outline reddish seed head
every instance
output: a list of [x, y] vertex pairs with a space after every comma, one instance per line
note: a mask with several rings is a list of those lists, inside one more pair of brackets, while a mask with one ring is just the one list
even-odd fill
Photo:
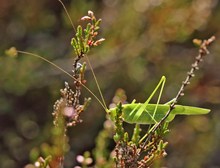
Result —
[[88, 40], [88, 45], [91, 46], [93, 45], [94, 41], [90, 40]]

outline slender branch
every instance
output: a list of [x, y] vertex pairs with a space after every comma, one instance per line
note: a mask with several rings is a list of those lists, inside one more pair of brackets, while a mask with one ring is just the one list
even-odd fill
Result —
[[169, 109], [164, 117], [156, 124], [154, 126], [151, 131], [146, 138], [146, 139], [143, 146], [145, 146], [147, 142], [155, 131], [163, 124], [169, 115], [175, 107], [175, 106], [179, 100], [179, 98], [183, 96], [184, 94], [184, 90], [186, 86], [190, 84], [190, 79], [195, 76], [194, 75], [195, 71], [199, 69], [199, 64], [203, 59], [203, 57], [209, 54], [209, 52], [207, 48], [215, 39], [215, 36], [213, 36], [208, 39], [209, 40], [205, 40], [201, 43], [199, 51], [198, 56], [196, 56], [195, 61], [191, 66], [191, 68], [189, 72], [187, 74], [186, 78], [183, 82], [175, 98], [174, 97], [175, 102], [174, 100], [170, 105]]

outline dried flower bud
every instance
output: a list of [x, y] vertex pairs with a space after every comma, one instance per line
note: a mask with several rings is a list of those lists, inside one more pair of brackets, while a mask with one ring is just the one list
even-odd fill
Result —
[[88, 16], [85, 16], [81, 18], [81, 21], [87, 20], [91, 20], [92, 18]]
[[17, 54], [17, 49], [14, 47], [13, 47], [9, 48], [9, 49], [5, 51], [5, 54], [11, 57], [16, 57], [18, 53]]
[[89, 16], [93, 17], [94, 15], [94, 13], [90, 10], [89, 9], [88, 14]]
[[106, 41], [104, 40], [106, 39], [102, 38], [96, 41], [95, 42], [93, 45], [96, 46], [100, 45], [103, 41]]
[[84, 156], [80, 155], [79, 154], [76, 158], [76, 160], [80, 163], [84, 162], [85, 159]]
[[181, 94], [180, 92], [180, 96], [184, 96], [184, 95], [183, 91]]
[[167, 156], [167, 152], [166, 154], [165, 150], [162, 154], [163, 157]]
[[193, 41], [194, 45], [199, 46], [201, 46], [202, 42], [202, 40], [198, 39], [193, 39]]
[[38, 161], [34, 163], [34, 166], [38, 168], [39, 166], [40, 168], [40, 162]]
[[97, 36], [98, 34], [98, 32], [94, 32], [93, 35], [93, 36]]
[[63, 111], [63, 115], [64, 115], [68, 117], [73, 117], [78, 114], [76, 112], [74, 108], [75, 107], [65, 107]]

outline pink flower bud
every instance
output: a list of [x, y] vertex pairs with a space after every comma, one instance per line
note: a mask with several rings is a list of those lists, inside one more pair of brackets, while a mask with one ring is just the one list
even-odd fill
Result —
[[77, 114], [76, 113], [75, 109], [71, 106], [72, 107], [65, 107], [63, 113], [65, 116], [69, 117], [73, 117]]
[[106, 39], [102, 38], [96, 41], [95, 42], [93, 45], [96, 46], [100, 45], [103, 41], [106, 41], [104, 40]]
[[87, 16], [85, 16], [81, 18], [82, 21], [87, 20], [91, 20], [91, 17]]

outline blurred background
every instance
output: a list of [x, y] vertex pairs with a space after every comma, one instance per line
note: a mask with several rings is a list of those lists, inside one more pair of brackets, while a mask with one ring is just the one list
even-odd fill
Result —
[[[180, 100], [180, 104], [211, 108], [211, 113], [204, 116], [177, 116], [170, 126], [171, 132], [167, 137], [169, 144], [167, 151], [168, 155], [163, 161], [162, 165], [172, 168], [220, 168], [220, 73], [220, 50], [219, 46], [220, 22], [220, 2], [216, 0], [184, 0], [180, 1], [166, 0], [137, 0], [133, 1], [105, 0], [65, 0], [64, 3], [75, 25], [81, 24], [80, 18], [87, 14], [87, 10], [92, 10], [98, 18], [102, 18], [100, 38], [104, 37], [106, 41], [98, 47], [94, 48], [89, 56], [95, 71], [106, 101], [109, 105], [117, 88], [123, 88], [126, 92], [129, 102], [136, 98], [140, 103], [146, 100], [160, 79], [163, 74], [167, 79], [162, 99], [164, 103], [174, 98], [198, 51], [191, 41], [195, 38], [204, 39], [214, 35], [218, 38], [210, 48], [211, 54], [206, 57], [190, 86], [186, 89], [184, 97]], [[18, 49], [40, 54], [71, 73], [74, 54], [69, 42], [73, 36], [74, 32], [61, 4], [56, 0], [0, 0], [0, 119], [0, 163], [2, 168], [18, 168], [30, 163], [29, 154], [32, 148], [51, 142], [50, 131], [53, 126], [53, 119], [52, 115], [54, 102], [60, 98], [60, 89], [64, 87], [64, 80], [73, 85], [73, 81], [64, 74], [48, 64], [30, 56], [19, 55], [16, 59], [5, 56], [4, 51], [14, 45]], [[76, 165], [75, 157], [86, 150], [90, 150], [94, 147], [95, 139], [105, 120], [105, 112], [94, 98], [90, 106], [82, 117], [84, 122], [68, 130], [70, 149], [66, 157], [65, 166], [69, 168]], [[89, 69], [86, 73], [87, 85], [93, 91], [98, 94], [94, 80]], [[92, 96], [85, 91], [82, 96]]]

